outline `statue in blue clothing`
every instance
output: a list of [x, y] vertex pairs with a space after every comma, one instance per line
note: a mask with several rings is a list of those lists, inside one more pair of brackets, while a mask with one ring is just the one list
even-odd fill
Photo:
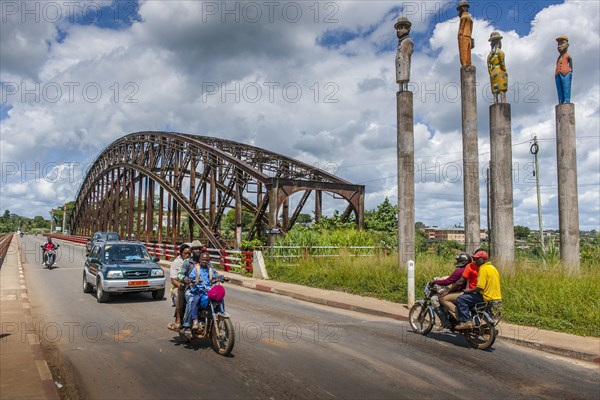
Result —
[[572, 58], [570, 56], [567, 52], [569, 46], [568, 37], [564, 36], [556, 38], [558, 50], [560, 54], [557, 60], [555, 74], [555, 80], [557, 89], [559, 104], [570, 103], [573, 66]]

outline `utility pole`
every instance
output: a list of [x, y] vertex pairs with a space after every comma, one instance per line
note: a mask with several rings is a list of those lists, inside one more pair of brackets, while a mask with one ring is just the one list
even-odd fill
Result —
[[533, 142], [530, 149], [530, 153], [534, 155], [535, 170], [534, 175], [536, 179], [537, 199], [538, 212], [539, 230], [539, 237], [542, 250], [543, 254], [546, 251], [545, 246], [543, 232], [543, 227], [541, 206], [540, 183], [539, 172], [538, 157], [539, 147], [537, 141], [537, 137], [538, 136], [534, 135]]
[[50, 233], [54, 232], [53, 231], [54, 216], [53, 211], [55, 210], [51, 210], [51, 222]]
[[66, 214], [67, 206], [66, 203], [63, 207], [63, 215], [62, 228], [62, 232], [61, 232], [64, 236], [65, 232], [66, 222]]

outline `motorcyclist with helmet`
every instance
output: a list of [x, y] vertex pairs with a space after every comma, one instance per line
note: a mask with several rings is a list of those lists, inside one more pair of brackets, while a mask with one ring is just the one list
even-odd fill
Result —
[[40, 245], [43, 251], [42, 264], [46, 263], [48, 252], [52, 250], [56, 250], [58, 247], [58, 245], [54, 244], [51, 237], [47, 237], [47, 241], [44, 245]]
[[[439, 295], [435, 295], [431, 298], [436, 314], [439, 316], [441, 323], [444, 328], [449, 328], [451, 325], [443, 308], [445, 306], [449, 313], [456, 316], [456, 305], [455, 307], [456, 298], [461, 294], [465, 286], [464, 279], [462, 285], [457, 283], [463, 275], [466, 266], [472, 262], [471, 256], [465, 253], [460, 253], [456, 258], [455, 269], [451, 275], [447, 277], [433, 280], [428, 283], [431, 288], [435, 285], [442, 286], [438, 291]], [[450, 306], [447, 305], [448, 302]]]

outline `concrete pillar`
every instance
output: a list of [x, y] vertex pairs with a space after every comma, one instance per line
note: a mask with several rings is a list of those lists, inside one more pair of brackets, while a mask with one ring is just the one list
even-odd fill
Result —
[[408, 91], [397, 92], [397, 152], [398, 184], [398, 240], [399, 268], [407, 268], [407, 262], [410, 260], [415, 260], [415, 212], [414, 189], [414, 141], [413, 118], [413, 93]]
[[511, 122], [511, 115], [510, 104], [506, 103], [490, 105], [490, 178], [492, 221], [491, 226], [492, 234], [491, 249], [493, 262], [500, 268], [512, 270], [514, 266], [514, 225], [513, 202], [512, 167]]
[[558, 195], [560, 244], [560, 252], [561, 262], [571, 270], [575, 272], [579, 272], [580, 266], [579, 231], [578, 198], [577, 177], [576, 150], [575, 106], [571, 103], [557, 105], [555, 109], [556, 118]]
[[480, 208], [479, 185], [478, 140], [477, 100], [476, 91], [476, 68], [472, 66], [461, 67], [461, 98], [462, 120], [463, 166], [463, 176], [464, 184], [463, 188], [464, 198], [464, 212], [465, 244], [467, 253], [472, 254], [476, 249], [480, 247]]

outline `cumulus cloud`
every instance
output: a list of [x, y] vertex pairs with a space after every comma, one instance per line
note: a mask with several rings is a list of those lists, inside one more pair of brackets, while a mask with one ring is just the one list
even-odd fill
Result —
[[[137, 10], [140, 18], [119, 29], [108, 29], [95, 24], [79, 24], [66, 17], [57, 22], [24, 23], [8, 14], [2, 24], [0, 68], [3, 104], [13, 106], [0, 123], [0, 149], [3, 165], [89, 164], [103, 148], [124, 134], [145, 130], [166, 130], [220, 137], [258, 146], [325, 167], [348, 181], [367, 185], [366, 208], [373, 209], [387, 196], [397, 201], [396, 148], [395, 19], [403, 12], [411, 14], [416, 51], [412, 59], [411, 87], [414, 92], [416, 219], [430, 225], [451, 226], [463, 221], [460, 75], [456, 38], [458, 21], [454, 13], [443, 20], [387, 2], [280, 2], [271, 10], [261, 3], [229, 2], [226, 10], [221, 2], [170, 2], [142, 1]], [[539, 11], [529, 33], [523, 36], [494, 26], [494, 21], [475, 19], [473, 63], [477, 69], [480, 182], [482, 226], [486, 224], [485, 167], [489, 160], [489, 107], [491, 103], [486, 62], [489, 46], [487, 39], [494, 29], [502, 33], [510, 84], [507, 98], [512, 106], [515, 224], [537, 227], [537, 201], [529, 146], [534, 134], [538, 139], [543, 214], [546, 228], [558, 228], [554, 106], [556, 102], [553, 74], [557, 55], [555, 37], [560, 34], [569, 35], [574, 62], [573, 101], [576, 105], [581, 229], [598, 229], [599, 138], [599, 5], [595, 2], [580, 1], [551, 6]], [[74, 197], [84, 171], [80, 166], [76, 180], [46, 183], [17, 179], [3, 167], [2, 207], [27, 215], [46, 214], [48, 209]], [[47, 195], [60, 190], [60, 197]], [[326, 211], [332, 209], [324, 198]]]

